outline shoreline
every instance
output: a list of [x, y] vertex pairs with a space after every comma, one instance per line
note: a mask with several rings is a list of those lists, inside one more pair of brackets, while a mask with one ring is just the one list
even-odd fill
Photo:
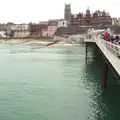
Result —
[[[0, 42], [0, 44], [23, 44], [28, 45], [35, 44], [47, 46], [47, 45], [52, 43], [55, 42], [53, 39], [48, 39], [50, 40], [46, 39], [42, 40], [42, 39], [37, 40], [35, 39], [10, 39], [4, 40], [6, 39], [1, 39]], [[55, 43], [53, 44], [72, 44], [64, 40], [61, 40]]]

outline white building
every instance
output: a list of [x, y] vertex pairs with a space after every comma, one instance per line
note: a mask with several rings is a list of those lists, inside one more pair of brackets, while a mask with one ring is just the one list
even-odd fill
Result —
[[27, 24], [18, 24], [17, 26], [17, 30], [29, 30], [29, 25]]
[[15, 25], [11, 25], [11, 30], [27, 30], [25, 31], [29, 30], [29, 25], [27, 24], [19, 24]]
[[15, 25], [11, 25], [11, 30], [17, 30], [17, 26], [14, 24]]
[[112, 21], [112, 25], [115, 26], [120, 26], [120, 18], [116, 19], [118, 18], [113, 18]]
[[5, 31], [0, 31], [0, 37], [5, 38], [6, 38], [5, 32], [6, 33]]
[[117, 18], [112, 18], [112, 25], [114, 26], [118, 25], [118, 21]]
[[57, 28], [64, 27], [68, 27], [68, 22], [65, 20], [61, 20], [62, 21], [59, 21], [57, 26], [59, 27]]
[[120, 26], [120, 18], [118, 18], [118, 26]]
[[25, 37], [29, 35], [30, 34], [29, 29], [29, 25], [27, 24], [17, 24], [15, 25], [11, 25], [11, 30], [12, 30], [16, 31], [14, 33], [14, 37]]

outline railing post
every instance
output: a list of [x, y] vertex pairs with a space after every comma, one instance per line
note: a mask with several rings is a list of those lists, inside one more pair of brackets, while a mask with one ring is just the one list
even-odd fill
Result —
[[104, 63], [102, 73], [102, 87], [105, 88], [107, 87], [107, 81], [108, 75], [107, 77], [108, 73], [108, 65], [105, 61]]

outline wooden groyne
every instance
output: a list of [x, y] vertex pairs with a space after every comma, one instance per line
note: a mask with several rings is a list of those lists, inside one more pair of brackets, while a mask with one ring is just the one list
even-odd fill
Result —
[[58, 40], [55, 41], [50, 43], [49, 43], [46, 45], [44, 46], [49, 46], [55, 44], [56, 44], [60, 41]]

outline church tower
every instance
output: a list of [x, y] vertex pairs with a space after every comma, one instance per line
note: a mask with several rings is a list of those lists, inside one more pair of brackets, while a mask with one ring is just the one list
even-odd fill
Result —
[[86, 23], [87, 25], [90, 24], [91, 20], [91, 15], [89, 7], [88, 7], [86, 11]]
[[64, 20], [65, 20], [69, 22], [71, 22], [71, 4], [66, 4], [65, 2], [64, 15]]

